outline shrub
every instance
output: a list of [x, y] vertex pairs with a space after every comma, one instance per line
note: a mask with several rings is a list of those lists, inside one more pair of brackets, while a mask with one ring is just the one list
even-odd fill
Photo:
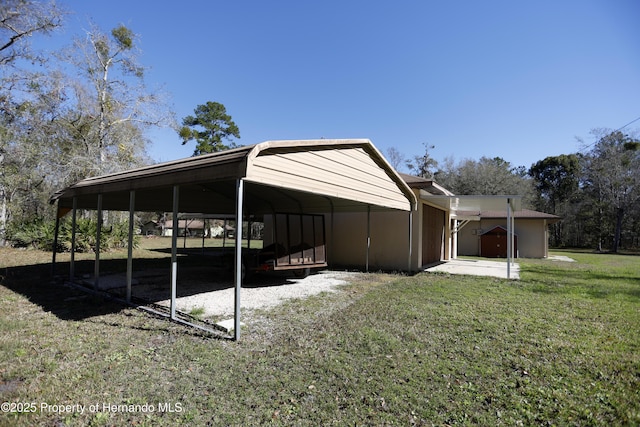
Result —
[[31, 247], [42, 250], [52, 250], [55, 232], [55, 222], [51, 221], [46, 221], [40, 217], [32, 220], [19, 223], [10, 223], [7, 232], [7, 240], [11, 242], [13, 247]]
[[[52, 250], [55, 232], [55, 221], [47, 221], [40, 218], [35, 220], [12, 224], [7, 233], [7, 238], [14, 247], [31, 247], [42, 250]], [[102, 227], [100, 245], [101, 251], [108, 251], [127, 247], [128, 241], [128, 222], [115, 222]], [[76, 225], [75, 248], [76, 252], [95, 252], [96, 242], [97, 222], [91, 219], [77, 218]], [[70, 219], [64, 219], [60, 225], [57, 251], [71, 251], [72, 228]], [[135, 235], [133, 242], [134, 249], [138, 244], [139, 236]]]

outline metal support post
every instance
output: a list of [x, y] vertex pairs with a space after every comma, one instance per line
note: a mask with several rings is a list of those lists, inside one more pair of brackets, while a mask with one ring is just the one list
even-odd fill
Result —
[[512, 245], [512, 232], [513, 234], [511, 218], [512, 214], [511, 209], [511, 199], [507, 197], [507, 278], [510, 279], [511, 275], [511, 267]]
[[129, 210], [129, 219], [128, 242], [127, 274], [126, 295], [126, 299], [127, 303], [131, 303], [131, 298], [133, 266], [133, 248], [134, 226], [135, 191], [133, 190], [130, 191]]
[[365, 271], [369, 273], [369, 262], [370, 252], [371, 240], [370, 229], [371, 231], [370, 223], [371, 219], [370, 216], [371, 212], [371, 208], [370, 205], [367, 205], [367, 237], [366, 258], [366, 266]]
[[409, 232], [408, 239], [408, 272], [412, 272], [412, 267], [413, 233], [413, 205], [412, 208], [409, 212], [409, 216], [408, 221], [409, 219], [408, 234]]
[[234, 309], [234, 340], [238, 341], [240, 339], [241, 331], [241, 322], [240, 318], [241, 298], [242, 272], [242, 226], [243, 214], [244, 183], [243, 179], [237, 179], [236, 206], [236, 222], [235, 245], [235, 286]]
[[179, 194], [179, 185], [173, 185], [173, 222], [172, 237], [171, 260], [171, 289], [170, 312], [170, 317], [173, 321], [175, 319], [176, 309], [177, 281], [177, 248], [178, 226], [179, 225], [178, 218]]

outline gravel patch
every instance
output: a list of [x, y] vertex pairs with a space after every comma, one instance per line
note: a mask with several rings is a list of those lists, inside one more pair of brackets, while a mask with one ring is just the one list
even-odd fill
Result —
[[[337, 289], [362, 273], [354, 272], [324, 270], [303, 278], [267, 275], [253, 278], [241, 288], [241, 310], [270, 309], [290, 299], [304, 298], [324, 292], [333, 292]], [[235, 290], [232, 282], [226, 281], [222, 283], [178, 283], [178, 295], [176, 302], [178, 310], [187, 313], [197, 310], [202, 317], [227, 316], [233, 315]], [[167, 285], [163, 285], [161, 290], [158, 286], [134, 287], [133, 294], [154, 302], [160, 305], [169, 307], [170, 303], [166, 290]]]

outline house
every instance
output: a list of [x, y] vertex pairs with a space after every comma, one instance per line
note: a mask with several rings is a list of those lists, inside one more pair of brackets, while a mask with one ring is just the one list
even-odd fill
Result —
[[[200, 237], [203, 235], [205, 227], [204, 221], [200, 219], [180, 219], [178, 222], [178, 236]], [[167, 220], [162, 224], [163, 236], [168, 237], [173, 236], [173, 220]]]

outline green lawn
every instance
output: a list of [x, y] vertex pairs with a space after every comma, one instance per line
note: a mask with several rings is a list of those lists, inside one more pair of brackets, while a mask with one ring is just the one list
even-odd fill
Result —
[[[245, 314], [249, 320], [239, 343], [207, 336], [138, 311], [49, 283], [48, 253], [0, 249], [0, 274], [0, 401], [11, 402], [0, 415], [1, 425], [309, 425], [582, 425], [640, 425], [640, 257], [562, 252], [578, 261], [574, 263], [521, 259], [521, 281], [436, 274], [401, 275], [369, 274], [334, 293], [289, 302], [271, 311]], [[84, 405], [84, 411], [70, 406], [71, 413], [56, 413], [57, 408], [42, 405]], [[147, 257], [145, 248], [136, 251], [136, 257]], [[110, 256], [122, 259], [122, 252]]]

